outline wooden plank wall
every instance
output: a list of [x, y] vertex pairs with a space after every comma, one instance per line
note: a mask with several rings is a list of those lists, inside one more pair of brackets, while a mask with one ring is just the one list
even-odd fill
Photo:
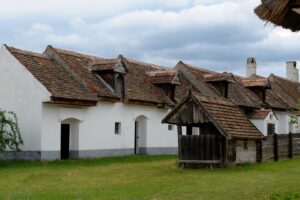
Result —
[[273, 161], [274, 159], [274, 136], [272, 135], [268, 135], [270, 136], [267, 136], [265, 140], [262, 141], [262, 160], [263, 162], [268, 161]]
[[292, 139], [293, 137], [292, 141], [293, 147], [292, 146], [293, 150], [293, 156], [300, 156], [300, 133], [296, 134], [291, 134], [293, 135]]
[[294, 134], [296, 133], [292, 133], [288, 134], [276, 134], [268, 136], [262, 142], [262, 161], [270, 161], [274, 160], [276, 161], [280, 159], [284, 159], [291, 158], [294, 156], [300, 156], [300, 133]]
[[217, 135], [180, 135], [179, 138], [179, 159], [182, 160], [220, 160], [221, 156], [221, 146], [220, 139], [221, 137]]

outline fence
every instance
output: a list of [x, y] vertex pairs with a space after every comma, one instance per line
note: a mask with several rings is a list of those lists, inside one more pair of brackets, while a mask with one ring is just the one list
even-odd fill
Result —
[[188, 160], [209, 161], [220, 161], [222, 153], [221, 154], [222, 148], [221, 139], [222, 138], [217, 135], [180, 135], [179, 138], [179, 159], [182, 160]]
[[266, 137], [266, 139], [262, 141], [262, 161], [269, 161], [274, 160], [276, 161], [280, 159], [291, 158], [294, 156], [299, 156], [300, 154], [300, 135], [298, 132], [297, 134], [293, 133], [288, 133], [290, 134], [274, 134]]

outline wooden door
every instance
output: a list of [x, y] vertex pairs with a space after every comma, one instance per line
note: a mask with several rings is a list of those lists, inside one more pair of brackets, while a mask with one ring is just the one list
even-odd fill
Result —
[[268, 125], [267, 123], [267, 135], [273, 135], [275, 132], [275, 124], [273, 124], [269, 123]]
[[64, 159], [69, 159], [69, 148], [70, 132], [70, 125], [68, 124], [61, 124], [61, 157], [62, 161]]
[[139, 125], [138, 121], [135, 121], [135, 129], [134, 144], [134, 150], [135, 154], [139, 154]]

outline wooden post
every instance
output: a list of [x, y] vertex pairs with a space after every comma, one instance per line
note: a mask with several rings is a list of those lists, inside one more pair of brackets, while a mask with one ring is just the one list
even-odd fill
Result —
[[256, 143], [256, 162], [257, 162], [261, 163], [262, 161], [262, 141], [261, 140], [257, 140]]
[[293, 157], [293, 136], [291, 132], [289, 132], [289, 158], [292, 159]]
[[182, 136], [182, 126], [178, 125], [177, 125], [178, 139], [178, 159], [180, 160], [181, 146], [180, 139], [181, 134]]
[[187, 135], [192, 135], [192, 126], [191, 125], [187, 125]]
[[274, 133], [274, 140], [273, 142], [274, 146], [274, 161], [278, 161], [278, 134]]

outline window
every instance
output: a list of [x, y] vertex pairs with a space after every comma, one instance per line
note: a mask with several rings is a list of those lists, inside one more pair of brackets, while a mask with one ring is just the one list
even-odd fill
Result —
[[248, 142], [246, 141], [244, 141], [244, 150], [248, 150]]
[[121, 132], [121, 122], [115, 122], [115, 134], [120, 134]]
[[168, 126], [168, 130], [171, 131], [174, 129], [174, 126], [170, 124]]
[[270, 120], [274, 119], [273, 118], [272, 114], [270, 114]]

